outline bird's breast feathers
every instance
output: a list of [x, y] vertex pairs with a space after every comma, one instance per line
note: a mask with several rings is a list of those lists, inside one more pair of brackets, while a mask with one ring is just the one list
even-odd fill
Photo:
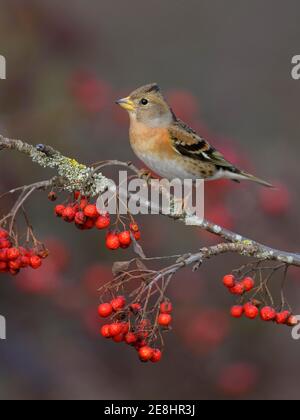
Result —
[[180, 178], [181, 179], [189, 179], [206, 178], [214, 175], [213, 171], [214, 167], [208, 163], [202, 163], [193, 159], [183, 156], [174, 148], [168, 128], [151, 128], [135, 121], [131, 126], [130, 133], [130, 139], [132, 147], [136, 155], [152, 170], [159, 175], [168, 179]]

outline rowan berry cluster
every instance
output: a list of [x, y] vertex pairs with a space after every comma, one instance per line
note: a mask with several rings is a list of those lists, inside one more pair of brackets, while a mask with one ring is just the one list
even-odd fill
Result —
[[28, 248], [17, 245], [14, 245], [12, 239], [11, 239], [7, 230], [0, 228], [0, 273], [9, 273], [12, 275], [16, 275], [23, 269], [30, 267], [34, 269], [40, 268], [42, 264], [42, 259], [48, 256], [47, 250], [43, 249], [39, 249], [39, 247], [32, 248]]
[[262, 321], [268, 322], [272, 321], [282, 325], [294, 326], [298, 324], [297, 318], [289, 310], [282, 310], [278, 311], [274, 308], [270, 306], [266, 306], [261, 302], [254, 298], [250, 299], [245, 303], [245, 298], [249, 292], [251, 292], [255, 287], [255, 280], [251, 277], [244, 277], [241, 281], [237, 281], [234, 275], [230, 274], [224, 276], [222, 281], [224, 286], [228, 289], [230, 293], [242, 297], [242, 303], [231, 307], [230, 313], [233, 318], [240, 318], [244, 316], [249, 319], [254, 320], [259, 316]]
[[54, 210], [57, 217], [61, 218], [68, 223], [74, 223], [77, 228], [81, 230], [90, 230], [94, 228], [101, 230], [107, 230], [106, 239], [106, 247], [110, 250], [116, 250], [120, 248], [125, 249], [129, 248], [133, 241], [139, 241], [141, 237], [139, 227], [135, 222], [131, 222], [128, 229], [123, 228], [121, 231], [117, 229], [109, 229], [113, 226], [116, 227], [117, 223], [112, 224], [110, 215], [107, 212], [100, 214], [95, 203], [92, 203], [88, 197], [81, 196], [80, 193], [75, 193], [72, 201], [66, 204], [60, 204], [56, 205]]
[[153, 346], [153, 342], [156, 341], [161, 329], [168, 329], [172, 321], [172, 305], [169, 301], [165, 301], [160, 304], [158, 316], [153, 323], [148, 319], [143, 316], [143, 309], [141, 303], [135, 302], [128, 305], [124, 296], [118, 296], [109, 302], [106, 302], [99, 305], [98, 312], [101, 318], [109, 318], [113, 321], [102, 326], [100, 332], [103, 337], [110, 339], [117, 343], [123, 342], [135, 348], [141, 361], [146, 362], [150, 361], [156, 363], [160, 361], [162, 357], [162, 351], [158, 348]]

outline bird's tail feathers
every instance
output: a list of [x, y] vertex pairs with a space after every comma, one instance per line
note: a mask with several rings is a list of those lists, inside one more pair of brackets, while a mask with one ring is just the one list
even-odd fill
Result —
[[240, 170], [240, 174], [239, 174], [241, 178], [239, 179], [243, 179], [255, 182], [263, 186], [270, 188], [275, 188], [273, 185], [266, 181], [264, 181], [264, 180], [254, 176], [251, 174], [241, 171]]

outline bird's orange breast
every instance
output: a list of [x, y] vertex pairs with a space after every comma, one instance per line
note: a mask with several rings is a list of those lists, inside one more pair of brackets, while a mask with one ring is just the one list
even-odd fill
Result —
[[132, 121], [130, 129], [130, 139], [133, 149], [137, 155], [159, 155], [162, 159], [167, 158], [172, 159], [176, 153], [173, 149], [169, 133], [167, 128], [157, 127], [159, 128], [153, 128], [149, 127], [144, 124], [134, 121]]

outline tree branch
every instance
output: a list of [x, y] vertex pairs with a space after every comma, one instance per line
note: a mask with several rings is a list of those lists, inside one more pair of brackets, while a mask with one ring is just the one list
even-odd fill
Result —
[[[104, 162], [101, 164], [90, 167], [79, 163], [74, 159], [66, 157], [51, 147], [40, 144], [36, 146], [31, 145], [20, 140], [15, 140], [4, 137], [0, 134], [0, 149], [15, 150], [28, 156], [33, 162], [38, 164], [42, 167], [49, 168], [56, 170], [58, 176], [51, 180], [51, 185], [68, 192], [81, 191], [84, 195], [96, 196], [104, 192], [110, 186], [110, 180], [104, 176], [98, 171], [106, 166], [122, 166], [132, 170], [136, 175], [141, 176], [141, 171], [131, 163], [120, 162], [116, 160]], [[178, 220], [188, 226], [195, 226], [207, 231], [218, 236], [229, 243], [221, 244], [214, 247], [206, 248], [202, 249], [198, 255], [203, 255], [203, 249], [209, 249], [208, 256], [216, 255], [216, 253], [231, 252], [235, 252], [241, 255], [251, 256], [261, 260], [272, 260], [300, 267], [300, 254], [278, 250], [266, 245], [257, 242], [239, 234], [235, 233], [205, 219], [203, 220], [195, 216], [191, 216], [183, 211], [182, 215], [172, 214], [168, 216], [174, 219]], [[40, 188], [49, 184], [45, 180], [45, 184], [41, 184]]]

